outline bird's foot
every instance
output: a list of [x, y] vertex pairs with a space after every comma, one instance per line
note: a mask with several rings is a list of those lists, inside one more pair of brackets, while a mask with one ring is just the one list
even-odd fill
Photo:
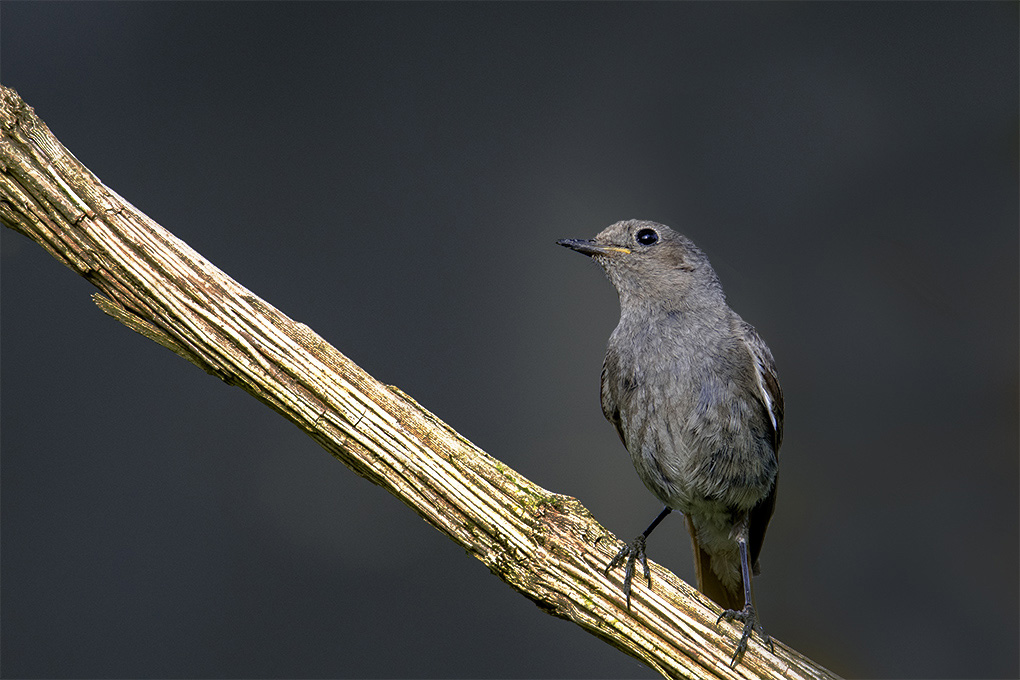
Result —
[[606, 576], [614, 568], [626, 562], [623, 589], [626, 599], [628, 611], [630, 607], [631, 586], [635, 569], [635, 563], [639, 561], [642, 567], [644, 576], [650, 587], [651, 584], [650, 573], [645, 553], [645, 536], [641, 535], [622, 547], [608, 564], [605, 570]]
[[730, 664], [730, 668], [736, 668], [746, 651], [750, 639], [756, 630], [764, 643], [774, 655], [775, 651], [773, 643], [770, 637], [766, 634], [758, 620], [754, 607], [749, 603], [741, 610], [726, 610], [718, 617], [717, 624], [723, 620], [738, 620], [744, 623], [741, 637], [736, 647]]

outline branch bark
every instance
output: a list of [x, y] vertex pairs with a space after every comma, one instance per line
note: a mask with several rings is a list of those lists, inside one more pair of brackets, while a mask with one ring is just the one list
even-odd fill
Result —
[[687, 584], [652, 562], [653, 588], [636, 583], [629, 612], [621, 597], [620, 572], [605, 576], [602, 571], [619, 544], [576, 499], [546, 491], [477, 448], [399, 389], [379, 383], [303, 324], [294, 321], [241, 286], [103, 184], [67, 151], [13, 89], [0, 87], [0, 221], [32, 239], [99, 289], [94, 299], [102, 311], [229, 384], [239, 386], [293, 422], [351, 470], [390, 491], [423, 518], [475, 556], [496, 575], [551, 614], [569, 620], [669, 677], [710, 678], [746, 677], [831, 678], [835, 675], [776, 641], [776, 655], [753, 643], [736, 672], [727, 667], [740, 630], [732, 623], [715, 624], [719, 609]]

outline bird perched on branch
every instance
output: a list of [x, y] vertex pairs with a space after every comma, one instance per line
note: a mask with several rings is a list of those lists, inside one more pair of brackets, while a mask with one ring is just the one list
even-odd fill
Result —
[[623, 587], [629, 609], [635, 562], [651, 585], [644, 547], [649, 533], [674, 509], [684, 514], [694, 548], [698, 589], [725, 609], [720, 618], [743, 621], [743, 630], [730, 665], [737, 666], [755, 630], [774, 652], [772, 642], [760, 625], [753, 603], [752, 576], [758, 573], [758, 558], [775, 503], [779, 452], [783, 425], [783, 398], [771, 353], [752, 326], [743, 321], [727, 304], [720, 282], [704, 253], [688, 239], [666, 226], [649, 221], [627, 220], [612, 225], [590, 240], [562, 240], [557, 243], [593, 258], [604, 270], [620, 295], [621, 317], [609, 340], [601, 378], [601, 399], [604, 416], [614, 425], [646, 487], [666, 506], [644, 533], [623, 547], [605, 569], [626, 563]]

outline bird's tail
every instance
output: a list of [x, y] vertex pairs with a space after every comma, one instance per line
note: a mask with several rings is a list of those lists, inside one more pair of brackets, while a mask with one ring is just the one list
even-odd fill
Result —
[[742, 580], [738, 580], [735, 585], [727, 586], [721, 581], [712, 568], [711, 562], [712, 558], [700, 545], [697, 538], [697, 533], [690, 518], [685, 516], [687, 527], [691, 537], [696, 569], [697, 589], [725, 609], [742, 610], [744, 606], [744, 601]]

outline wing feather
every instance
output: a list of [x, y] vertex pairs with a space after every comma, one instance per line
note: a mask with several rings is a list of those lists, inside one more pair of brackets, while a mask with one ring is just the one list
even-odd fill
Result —
[[774, 450], [777, 456], [782, 441], [784, 406], [783, 394], [779, 384], [777, 373], [772, 353], [753, 327], [749, 324], [742, 322], [742, 339], [750, 354], [754, 365], [757, 391], [757, 396], [767, 413], [772, 427], [774, 439]]
[[[773, 448], [777, 461], [783, 433], [784, 401], [772, 353], [753, 327], [742, 321], [743, 340], [751, 356], [755, 370], [757, 395], [772, 424]], [[759, 570], [758, 559], [764, 540], [764, 536], [775, 507], [778, 481], [777, 475], [769, 495], [751, 509], [749, 519], [749, 545], [752, 568], [756, 574]]]

